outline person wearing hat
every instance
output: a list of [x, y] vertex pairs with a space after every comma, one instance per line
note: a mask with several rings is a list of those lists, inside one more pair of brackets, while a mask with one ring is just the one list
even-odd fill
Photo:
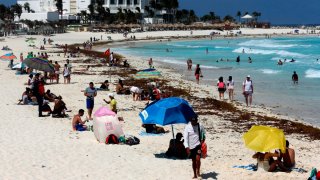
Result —
[[179, 158], [179, 159], [183, 159], [187, 158], [187, 155], [185, 147], [183, 143], [184, 142], [182, 132], [181, 134], [180, 132], [176, 134], [176, 138], [170, 140], [169, 147], [166, 153], [164, 154], [169, 157], [173, 156]]
[[117, 113], [117, 103], [114, 97], [114, 94], [113, 93], [109, 93], [108, 95], [110, 99], [110, 101], [104, 100], [106, 99], [102, 99], [108, 104], [110, 104], [110, 110], [111, 110], [116, 113]]
[[198, 116], [191, 118], [190, 122], [186, 125], [184, 132], [184, 146], [186, 147], [186, 151], [189, 156], [192, 160], [192, 166], [194, 174], [194, 178], [200, 177], [200, 172], [201, 160], [200, 162], [201, 154], [201, 145], [205, 140], [205, 130], [203, 126], [199, 123], [198, 122]]
[[246, 79], [243, 83], [243, 94], [245, 98], [246, 102], [247, 107], [249, 104], [251, 107], [252, 102], [253, 86], [252, 80], [249, 78], [251, 78], [249, 74], [246, 78]]

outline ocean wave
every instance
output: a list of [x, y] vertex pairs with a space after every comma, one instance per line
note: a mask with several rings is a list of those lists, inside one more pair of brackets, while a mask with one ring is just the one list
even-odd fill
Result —
[[298, 44], [280, 44], [279, 42], [272, 40], [267, 40], [263, 39], [265, 40], [251, 40], [240, 43], [237, 45], [244, 46], [260, 47], [271, 48], [288, 48], [292, 47], [299, 46]]
[[216, 49], [229, 49], [229, 47], [217, 46], [213, 47]]
[[277, 74], [281, 72], [282, 71], [270, 69], [260, 69], [261, 72], [265, 74]]
[[305, 73], [305, 77], [308, 78], [320, 78], [320, 70], [312, 69], [308, 69]]
[[203, 46], [191, 45], [187, 45], [175, 44], [169, 43], [166, 45], [171, 46], [177, 47], [192, 48], [203, 48], [207, 46]]
[[[160, 61], [164, 61], [162, 62], [173, 64], [186, 65], [186, 61], [180, 60], [167, 59], [163, 59]], [[218, 67], [214, 66], [206, 65], [202, 65], [199, 67], [206, 69], [218, 69]]]
[[283, 50], [267, 50], [257, 49], [253, 49], [242, 47], [241, 47], [234, 50], [233, 51], [233, 52], [238, 53], [242, 53], [243, 49], [247, 54], [260, 54], [265, 55], [276, 54], [281, 56], [282, 57], [290, 57], [301, 58], [306, 57], [308, 56], [303, 54], [291, 52]]

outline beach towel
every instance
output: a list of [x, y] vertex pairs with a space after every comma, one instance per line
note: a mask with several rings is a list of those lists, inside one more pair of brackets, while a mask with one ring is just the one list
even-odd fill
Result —
[[257, 166], [254, 164], [250, 164], [248, 165], [236, 165], [232, 167], [235, 168], [240, 168], [252, 171], [257, 171]]
[[138, 134], [141, 136], [161, 136], [165, 134], [163, 133], [157, 134], [151, 133], [147, 133], [143, 130]]
[[301, 173], [305, 173], [308, 172], [304, 169], [302, 168], [298, 168], [294, 167], [289, 170], [294, 171]]

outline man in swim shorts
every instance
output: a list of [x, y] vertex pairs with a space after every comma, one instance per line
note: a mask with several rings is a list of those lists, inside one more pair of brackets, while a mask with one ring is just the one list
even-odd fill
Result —
[[84, 110], [82, 109], [81, 109], [77, 112], [79, 113], [73, 117], [72, 123], [72, 127], [73, 131], [84, 131], [88, 128], [86, 127], [88, 126], [84, 125], [86, 121], [82, 121], [81, 118], [84, 114]]
[[94, 86], [93, 82], [91, 82], [90, 81], [89, 86], [84, 92], [84, 94], [87, 98], [86, 99], [86, 106], [88, 111], [89, 119], [92, 120], [92, 116], [91, 118], [93, 107], [94, 109], [94, 98], [97, 94], [97, 90]]

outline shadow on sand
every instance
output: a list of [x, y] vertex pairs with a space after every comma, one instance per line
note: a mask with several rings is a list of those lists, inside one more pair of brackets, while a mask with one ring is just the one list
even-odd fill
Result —
[[161, 153], [157, 153], [153, 155], [157, 158], [165, 159], [178, 160], [188, 160], [186, 159], [180, 159], [175, 157], [171, 157], [165, 156], [167, 155], [163, 152]]
[[214, 172], [207, 172], [209, 173], [205, 173], [201, 175], [202, 179], [217, 179], [217, 177], [218, 173]]

